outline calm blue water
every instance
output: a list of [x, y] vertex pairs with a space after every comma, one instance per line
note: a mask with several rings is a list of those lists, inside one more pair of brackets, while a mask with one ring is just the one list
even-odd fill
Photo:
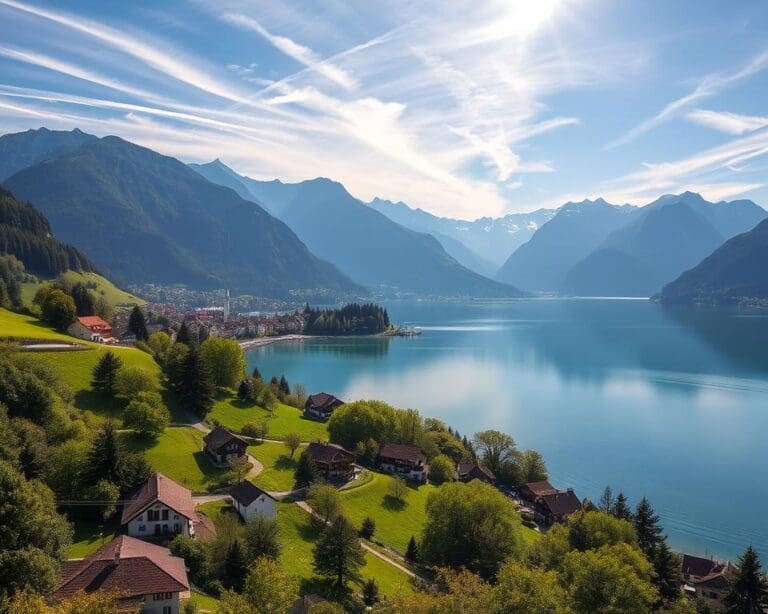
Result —
[[531, 300], [527, 301], [446, 303], [424, 302], [395, 302], [387, 305], [392, 321], [422, 327], [421, 338], [315, 340], [278, 343], [249, 351], [248, 361], [266, 376], [285, 374], [291, 383], [303, 382], [310, 392], [325, 390], [346, 399], [377, 398], [442, 419], [467, 434], [494, 427], [514, 435], [520, 448], [536, 448], [544, 454], [555, 486], [573, 486], [579, 496], [597, 499], [606, 483], [624, 491], [634, 503], [645, 494], [660, 514], [673, 546], [687, 552], [734, 557], [752, 542], [768, 560], [768, 367], [768, 313], [701, 309], [672, 310], [643, 300]]

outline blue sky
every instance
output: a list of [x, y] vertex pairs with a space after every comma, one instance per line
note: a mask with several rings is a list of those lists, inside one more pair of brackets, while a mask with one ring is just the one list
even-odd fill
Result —
[[768, 3], [712, 0], [628, 2], [610, 0], [400, 1], [340, 2], [197, 0], [111, 2], [0, 0], [0, 132], [43, 126], [62, 129], [79, 128], [98, 135], [115, 134], [186, 161], [205, 162], [217, 157], [237, 170], [254, 178], [296, 180], [325, 175], [342, 181], [356, 197], [398, 199], [438, 214], [473, 219], [602, 196], [612, 202], [647, 203], [660, 194], [692, 189], [713, 200], [747, 197], [768, 206]]

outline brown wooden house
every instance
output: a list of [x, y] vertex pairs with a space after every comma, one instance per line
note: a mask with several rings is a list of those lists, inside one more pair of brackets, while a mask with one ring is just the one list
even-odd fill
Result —
[[571, 488], [563, 491], [557, 491], [544, 494], [537, 498], [534, 504], [534, 510], [538, 522], [548, 525], [565, 522], [573, 514], [582, 509], [582, 504]]
[[547, 481], [535, 482], [527, 483], [520, 487], [520, 497], [525, 501], [529, 503], [533, 503], [540, 497], [547, 494], [551, 494], [557, 492], [557, 489]]
[[305, 416], [321, 420], [327, 420], [332, 414], [334, 410], [344, 404], [341, 400], [334, 396], [324, 392], [310, 395], [305, 403], [304, 410]]
[[413, 480], [425, 482], [427, 473], [426, 457], [422, 451], [418, 446], [411, 444], [397, 444], [387, 443], [381, 449], [378, 456], [378, 464], [380, 469], [385, 472], [397, 474]]
[[217, 426], [204, 437], [205, 451], [211, 458], [215, 464], [220, 465], [228, 466], [233, 459], [246, 456], [247, 442], [221, 426]]
[[327, 479], [341, 478], [346, 479], [350, 479], [354, 474], [354, 469], [353, 465], [356, 455], [337, 444], [317, 442], [311, 442], [307, 448], [306, 453], [310, 455], [319, 473]]
[[496, 480], [495, 476], [491, 470], [481, 464], [473, 463], [460, 462], [457, 467], [457, 480], [463, 482], [469, 482], [475, 479], [491, 484], [495, 484]]

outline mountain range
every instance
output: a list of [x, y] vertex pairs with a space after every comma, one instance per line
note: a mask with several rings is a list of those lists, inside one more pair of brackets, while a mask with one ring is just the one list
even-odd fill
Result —
[[719, 304], [736, 303], [743, 300], [768, 299], [768, 218], [751, 230], [731, 238], [696, 266], [665, 286], [660, 295], [661, 300], [668, 303], [706, 303]]
[[679, 195], [667, 195], [633, 212], [629, 222], [606, 237], [602, 244], [570, 270], [564, 279], [561, 289], [562, 293], [584, 296], [651, 296], [683, 272], [697, 264], [729, 238], [752, 228], [766, 216], [765, 210], [748, 200], [714, 203], [708, 202], [698, 194], [687, 192]]
[[250, 196], [289, 225], [315, 254], [330, 261], [357, 283], [380, 291], [427, 295], [453, 295], [495, 297], [512, 297], [522, 295], [517, 289], [491, 280], [463, 266], [445, 250], [435, 237], [406, 228], [353, 197], [340, 183], [324, 178], [319, 178], [296, 183], [285, 183], [278, 181], [259, 181], [239, 175], [218, 160], [205, 165], [191, 165], [194, 169], [211, 181], [231, 186], [239, 181], [238, 192]]
[[367, 204], [399, 224], [416, 231], [432, 234], [443, 246], [447, 252], [467, 267], [482, 274], [492, 276], [516, 249], [528, 241], [540, 227], [549, 221], [557, 211], [553, 209], [540, 209], [527, 213], [511, 213], [499, 218], [484, 217], [471, 221], [436, 216], [421, 209], [414, 209], [402, 202], [395, 202], [376, 198]]
[[[328, 290], [359, 293], [363, 290], [330, 264], [314, 256], [286, 225], [273, 217], [257, 204], [243, 199], [230, 189], [209, 182], [177, 160], [112, 136], [100, 138], [91, 137], [78, 147], [40, 161], [6, 178], [3, 183], [21, 199], [33, 202], [47, 216], [57, 236], [84, 251], [105, 275], [124, 283], [186, 284], [196, 288], [229, 287], [234, 291], [272, 296], [283, 296], [294, 290]], [[33, 132], [29, 140], [31, 153], [39, 140]], [[22, 150], [17, 139], [16, 152]]]
[[629, 205], [620, 206], [611, 204], [602, 199], [579, 202], [568, 202], [559, 209], [556, 214], [533, 235], [529, 241], [518, 248], [501, 267], [495, 276], [497, 280], [512, 284], [528, 291], [558, 293], [571, 267], [591, 253], [613, 231], [627, 223], [636, 208]]

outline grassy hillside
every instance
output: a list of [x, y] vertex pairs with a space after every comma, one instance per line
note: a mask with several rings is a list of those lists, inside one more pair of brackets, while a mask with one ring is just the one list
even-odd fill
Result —
[[296, 451], [293, 458], [290, 458], [290, 452], [283, 443], [264, 442], [260, 444], [248, 447], [248, 452], [264, 465], [264, 469], [253, 481], [256, 485], [270, 492], [283, 492], [292, 490], [294, 486], [294, 475], [303, 447]]
[[55, 331], [35, 318], [24, 314], [19, 314], [0, 308], [0, 339], [17, 339], [46, 340], [58, 342], [64, 341], [72, 343], [76, 342], [86, 346], [91, 346], [95, 345], [87, 342], [76, 339], [66, 334]]
[[[142, 305], [146, 303], [145, 300], [119, 288], [106, 278], [96, 273], [89, 272], [83, 273], [75, 271], [69, 271], [64, 274], [67, 279], [73, 283], [81, 282], [88, 287], [98, 296], [103, 296], [111, 305], [135, 304]], [[36, 283], [28, 283], [22, 284], [22, 298], [25, 305], [31, 305], [35, 295], [39, 287], [47, 281], [42, 280]]]

